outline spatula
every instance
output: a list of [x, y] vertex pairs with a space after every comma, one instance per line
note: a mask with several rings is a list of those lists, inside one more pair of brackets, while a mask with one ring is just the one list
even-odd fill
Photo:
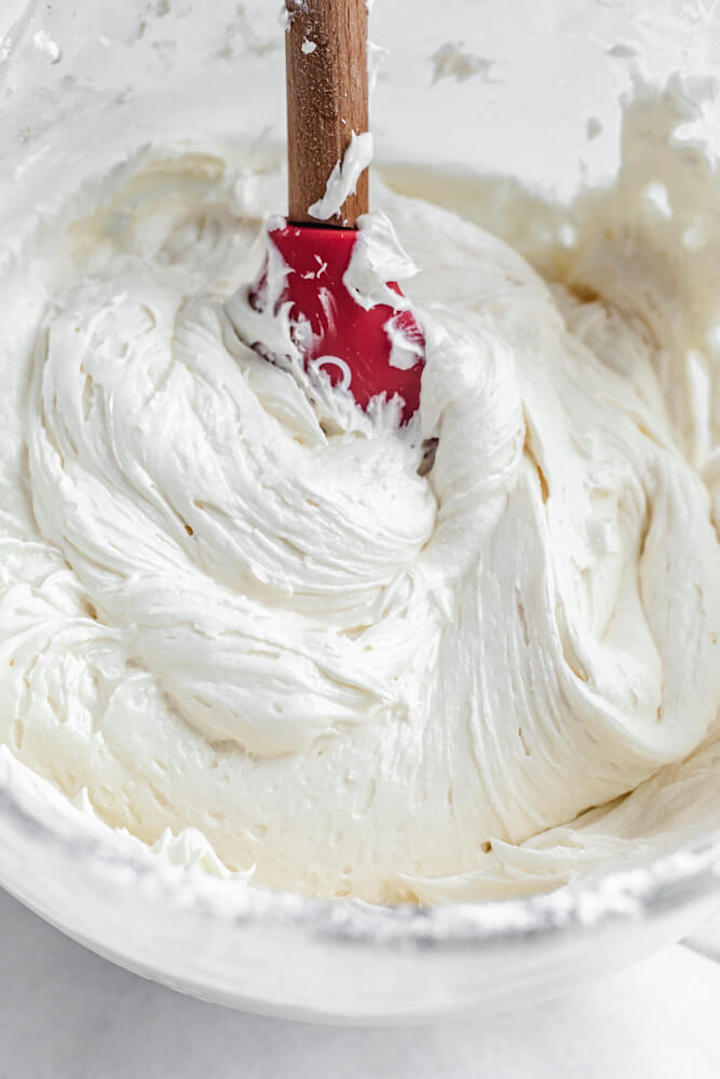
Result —
[[[344, 282], [368, 209], [369, 193], [368, 171], [371, 143], [368, 133], [368, 0], [286, 0], [287, 18], [286, 44], [289, 216], [268, 228], [266, 265], [249, 292], [250, 303], [258, 313], [270, 308], [288, 318], [291, 337], [307, 371], [322, 371], [332, 385], [346, 388], [363, 410], [380, 395], [399, 398], [401, 422], [407, 422], [418, 408], [424, 355], [424, 336], [395, 282], [387, 282], [384, 299], [397, 295], [398, 302], [360, 303]], [[284, 265], [281, 290], [268, 287], [268, 262], [277, 265], [278, 255]], [[262, 341], [251, 343], [268, 359], [282, 360]]]

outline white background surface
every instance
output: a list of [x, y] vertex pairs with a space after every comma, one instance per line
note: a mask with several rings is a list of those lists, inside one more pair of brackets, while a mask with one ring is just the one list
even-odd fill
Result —
[[71, 942], [0, 891], [0, 1079], [291, 1079], [476, 1079], [717, 1079], [720, 1075], [720, 965], [679, 945], [617, 976], [576, 991], [570, 997], [506, 1015], [449, 1021], [436, 1026], [398, 1029], [323, 1028], [252, 1017], [186, 998], [126, 973]]

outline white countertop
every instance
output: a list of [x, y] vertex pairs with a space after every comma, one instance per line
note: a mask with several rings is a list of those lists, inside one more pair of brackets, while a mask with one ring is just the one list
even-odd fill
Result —
[[118, 969], [63, 936], [0, 891], [0, 1079], [262, 1079], [325, 1079], [326, 1075], [350, 1079], [475, 1079], [575, 1079], [716, 1079], [720, 1074], [720, 1036], [716, 1014], [720, 997], [720, 965], [682, 946], [672, 947], [624, 973], [579, 990], [564, 999], [500, 1016], [448, 1022], [433, 1026], [394, 1029], [330, 1028], [295, 1024], [249, 1016], [183, 997]]

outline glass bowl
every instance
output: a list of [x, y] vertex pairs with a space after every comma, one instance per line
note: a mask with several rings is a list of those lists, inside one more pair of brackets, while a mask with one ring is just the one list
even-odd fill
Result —
[[[321, 901], [226, 881], [164, 862], [109, 828], [90, 829], [68, 802], [42, 781], [29, 781], [8, 753], [0, 759], [0, 884], [71, 937], [133, 971], [205, 999], [264, 1013], [333, 1022], [414, 1022], [461, 1009], [499, 1010], [530, 1003], [620, 967], [685, 934], [720, 909], [720, 833], [655, 860], [531, 898], [430, 907], [384, 907], [351, 900]], [[609, 178], [618, 164], [619, 95], [637, 61], [660, 80], [674, 71], [713, 71], [720, 56], [720, 20], [713, 4], [664, 0], [444, 0], [441, 13], [431, 0], [385, 1], [373, 15], [373, 36], [390, 54], [379, 67], [372, 109], [381, 173], [410, 178], [421, 195], [425, 165], [452, 170], [471, 204], [473, 176], [483, 173], [516, 175], [551, 197], [570, 198], [581, 184]], [[256, 155], [279, 155], [284, 124], [283, 43], [274, 3], [219, 0], [208, 6], [185, 0], [130, 0], [125, 3], [7, 0], [0, 15], [0, 238], [31, 209], [49, 209], [61, 199], [66, 181], [77, 184], [153, 140], [178, 144], [190, 134], [240, 134], [253, 141]], [[52, 155], [57, 183], [48, 190], [45, 160]], [[598, 136], [588, 141], [589, 117]]]
[[720, 833], [647, 864], [531, 898], [474, 903], [387, 907], [351, 900], [315, 900], [218, 879], [201, 871], [165, 864], [127, 837], [103, 827], [93, 835], [67, 801], [44, 783], [18, 783], [18, 766], [6, 758], [0, 768], [0, 883], [25, 904], [74, 939], [133, 972], [205, 1000], [264, 1014], [317, 1022], [369, 1024], [425, 1021], [442, 1015], [481, 1008], [485, 1014], [526, 1005], [565, 992], [581, 982], [615, 971], [684, 936], [720, 909]]

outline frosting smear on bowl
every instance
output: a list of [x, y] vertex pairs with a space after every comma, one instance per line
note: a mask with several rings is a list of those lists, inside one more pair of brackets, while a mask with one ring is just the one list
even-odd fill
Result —
[[571, 207], [550, 206], [501, 181], [478, 181], [474, 214], [455, 214], [451, 182], [414, 177], [436, 203], [376, 184], [377, 212], [362, 223], [380, 255], [407, 274], [403, 286], [428, 340], [420, 410], [404, 428], [391, 401], [361, 413], [348, 395], [293, 367], [268, 364], [252, 348], [257, 332], [242, 284], [255, 276], [262, 252], [263, 216], [279, 206], [280, 179], [268, 182], [266, 204], [248, 206], [246, 151], [234, 145], [145, 151], [31, 226], [24, 221], [0, 271], [5, 314], [0, 329], [0, 738], [14, 757], [102, 819], [148, 843], [189, 830], [212, 852], [202, 862], [269, 886], [373, 901], [473, 899], [545, 890], [610, 863], [720, 825], [718, 713], [720, 702], [720, 269], [720, 180], [707, 152], [675, 135], [702, 107], [679, 79], [660, 94], [641, 87], [625, 112], [622, 169], [613, 188], [583, 194]]

